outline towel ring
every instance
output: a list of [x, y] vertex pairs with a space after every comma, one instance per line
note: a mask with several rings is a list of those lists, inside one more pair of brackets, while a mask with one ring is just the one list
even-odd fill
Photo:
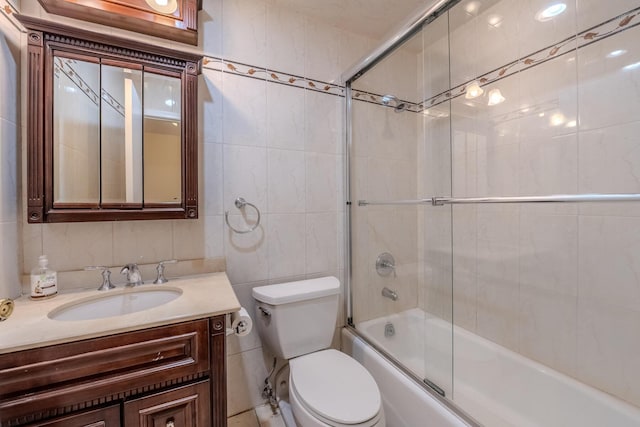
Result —
[[260, 223], [261, 215], [259, 209], [253, 203], [247, 202], [244, 198], [240, 197], [235, 200], [235, 206], [239, 209], [243, 209], [246, 205], [250, 206], [256, 210], [257, 216], [257, 220], [255, 224], [251, 227], [245, 230], [239, 230], [233, 227], [230, 223], [228, 218], [229, 216], [229, 211], [225, 211], [225, 220], [230, 229], [234, 232], [240, 234], [244, 234], [249, 233], [253, 231], [258, 227]]

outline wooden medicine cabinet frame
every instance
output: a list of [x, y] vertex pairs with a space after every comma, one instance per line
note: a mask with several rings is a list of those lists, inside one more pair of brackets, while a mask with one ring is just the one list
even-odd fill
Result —
[[[201, 55], [174, 50], [130, 40], [73, 28], [40, 19], [18, 15], [19, 21], [28, 29], [27, 100], [27, 217], [28, 223], [172, 219], [196, 219], [198, 215], [198, 142], [197, 82], [201, 67]], [[175, 203], [146, 203], [136, 207], [126, 206], [119, 207], [100, 202], [96, 207], [80, 203], [67, 203], [54, 205], [54, 183], [53, 88], [54, 80], [52, 67], [54, 52], [61, 52], [65, 55], [94, 58], [97, 62], [128, 64], [133, 68], [145, 69], [180, 77], [181, 95], [181, 119], [180, 124], [181, 146], [181, 200]]]

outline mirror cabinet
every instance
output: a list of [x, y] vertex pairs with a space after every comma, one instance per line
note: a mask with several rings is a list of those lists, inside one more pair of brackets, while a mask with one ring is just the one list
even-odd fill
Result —
[[20, 16], [20, 20], [28, 29], [27, 181], [28, 221], [33, 223], [48, 222], [198, 218], [197, 192], [197, 80], [202, 56], [77, 29], [30, 17]]

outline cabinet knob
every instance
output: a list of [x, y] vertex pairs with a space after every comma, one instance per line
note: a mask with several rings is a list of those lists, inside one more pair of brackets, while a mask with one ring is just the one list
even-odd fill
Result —
[[171, 419], [168, 419], [166, 423], [166, 427], [175, 427], [175, 423], [173, 418], [169, 418]]

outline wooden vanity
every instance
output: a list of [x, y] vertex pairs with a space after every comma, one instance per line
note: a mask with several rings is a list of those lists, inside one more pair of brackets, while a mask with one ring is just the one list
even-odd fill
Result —
[[221, 426], [226, 425], [225, 333], [224, 315], [210, 318], [69, 343], [0, 355], [0, 426], [5, 427], [22, 425], [53, 426]]
[[[14, 315], [0, 325], [0, 427], [26, 426], [69, 427], [87, 426], [204, 427], [222, 427], [226, 425], [226, 382], [225, 313], [236, 311], [239, 305], [224, 272], [190, 279], [171, 281], [184, 292], [180, 298], [163, 306], [130, 315], [78, 322], [58, 322], [46, 316], [50, 308], [86, 296], [62, 295], [46, 302], [17, 299]], [[41, 331], [53, 326], [49, 335]]]

